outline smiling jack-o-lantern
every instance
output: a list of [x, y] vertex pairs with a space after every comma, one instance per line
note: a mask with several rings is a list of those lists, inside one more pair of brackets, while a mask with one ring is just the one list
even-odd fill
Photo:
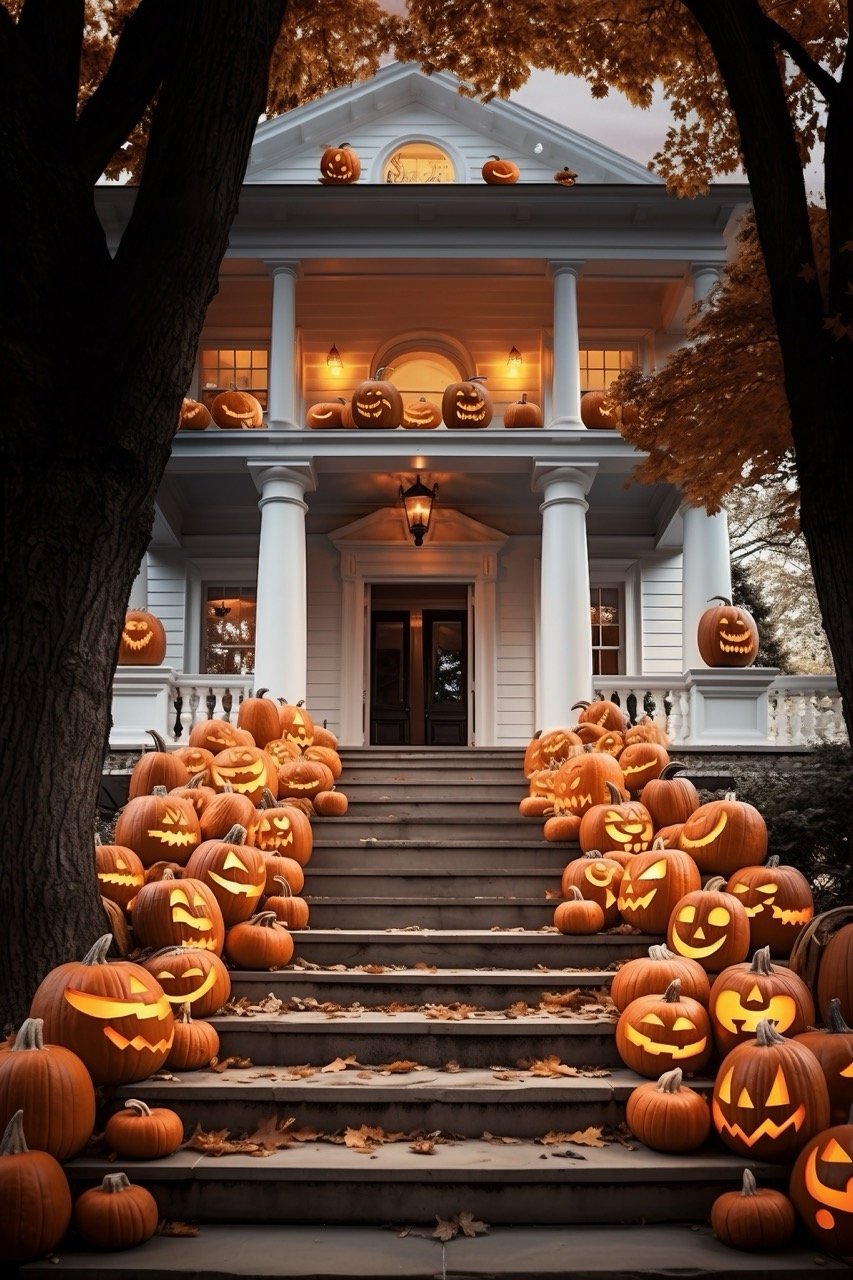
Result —
[[321, 154], [320, 165], [321, 176], [319, 180], [323, 185], [335, 185], [350, 184], [358, 181], [361, 171], [360, 159], [349, 143], [344, 143], [337, 146], [326, 146]]
[[789, 1194], [813, 1240], [832, 1255], [853, 1256], [853, 1121], [823, 1130], [811, 1139], [799, 1154], [790, 1177]]
[[667, 945], [675, 952], [696, 960], [710, 973], [716, 974], [728, 966], [738, 964], [747, 956], [749, 948], [749, 923], [745, 911], [737, 898], [725, 892], [725, 881], [719, 876], [708, 880], [702, 888], [684, 895], [673, 907], [667, 930]]
[[221, 429], [255, 429], [263, 427], [263, 409], [259, 400], [253, 394], [232, 388], [217, 395], [212, 402], [210, 411], [214, 424]]
[[621, 1058], [628, 1067], [649, 1078], [657, 1078], [663, 1069], [678, 1065], [686, 1074], [698, 1071], [707, 1063], [713, 1048], [707, 1011], [695, 1000], [681, 994], [680, 983], [677, 979], [671, 982], [664, 993], [639, 997], [630, 1003], [620, 1015], [616, 1028], [616, 1046]]
[[165, 787], [157, 787], [152, 795], [140, 796], [130, 800], [120, 813], [115, 827], [115, 842], [133, 849], [146, 868], [163, 859], [166, 854], [171, 861], [183, 866], [200, 840], [199, 819], [191, 802], [167, 794]]
[[719, 973], [712, 986], [709, 1005], [715, 1042], [722, 1055], [756, 1034], [758, 1022], [763, 1019], [771, 1020], [779, 1033], [794, 1037], [814, 1022], [815, 1010], [811, 993], [802, 980], [786, 968], [774, 967], [770, 962], [769, 947], [756, 951], [751, 964], [745, 963], [730, 966]]
[[118, 659], [118, 665], [147, 665], [158, 666], [164, 663], [167, 645], [165, 630], [161, 621], [146, 610], [127, 610], [121, 634]]
[[212, 419], [206, 404], [185, 396], [179, 411], [178, 430], [203, 430], [210, 426]]
[[826, 1019], [826, 1028], [805, 1031], [795, 1036], [796, 1041], [803, 1044], [815, 1054], [823, 1070], [829, 1092], [832, 1123], [842, 1123], [850, 1114], [853, 1103], [853, 1029], [846, 1024], [841, 1011], [840, 1002], [837, 998], [830, 1001]]
[[254, 838], [254, 845], [264, 853], [286, 856], [305, 866], [310, 859], [313, 849], [313, 831], [308, 816], [293, 805], [273, 803], [258, 810]]
[[404, 429], [434, 429], [440, 426], [442, 419], [440, 406], [422, 396], [416, 401], [411, 402], [404, 407], [401, 424]]
[[312, 799], [318, 792], [332, 790], [335, 780], [329, 767], [320, 761], [304, 758], [287, 761], [278, 769], [278, 794], [281, 799]]
[[485, 182], [490, 185], [502, 185], [513, 184], [518, 181], [520, 174], [519, 168], [514, 162], [504, 159], [497, 155], [490, 155], [482, 167], [482, 176]]
[[652, 781], [658, 778], [670, 760], [669, 754], [664, 747], [656, 743], [635, 743], [624, 747], [618, 758], [625, 780], [625, 785], [632, 795], [638, 794]]
[[717, 1072], [712, 1099], [712, 1121], [724, 1143], [739, 1155], [781, 1161], [792, 1158], [813, 1135], [828, 1124], [829, 1100], [825, 1079], [815, 1056], [804, 1046], [779, 1034], [767, 1019], [758, 1022], [755, 1038], [738, 1045], [725, 1056]]
[[814, 911], [812, 890], [805, 876], [794, 866], [781, 866], [778, 855], [772, 855], [764, 865], [742, 867], [730, 877], [726, 890], [741, 899], [750, 920], [751, 947], [768, 947], [774, 956], [787, 957], [799, 932], [812, 918]]
[[264, 856], [258, 849], [245, 844], [246, 830], [236, 824], [223, 839], [208, 840], [201, 844], [190, 859], [186, 869], [187, 876], [201, 880], [210, 887], [220, 907], [226, 928], [249, 918], [266, 886], [266, 868]]
[[563, 896], [567, 897], [572, 886], [577, 887], [584, 898], [594, 901], [601, 907], [603, 914], [603, 927], [610, 927], [618, 922], [617, 896], [623, 875], [622, 863], [603, 856], [597, 850], [593, 850], [567, 864], [562, 873], [561, 888]]
[[386, 370], [383, 366], [370, 378], [359, 384], [354, 391], [351, 402], [351, 412], [356, 428], [369, 429], [393, 429], [400, 426], [403, 414], [403, 404], [400, 392], [391, 382], [382, 378]]
[[738, 801], [734, 792], [728, 792], [723, 800], [714, 800], [700, 806], [685, 820], [678, 846], [693, 857], [702, 872], [727, 877], [749, 861], [762, 862], [766, 856], [768, 839], [766, 823], [760, 812], [752, 805]]
[[709, 667], [745, 667], [753, 664], [757, 657], [759, 642], [757, 626], [751, 615], [744, 609], [733, 605], [727, 597], [715, 596], [710, 599], [723, 601], [722, 606], [716, 606], [703, 612], [698, 622], [697, 641], [700, 656]]
[[122, 910], [126, 910], [129, 903], [140, 890], [144, 882], [144, 867], [137, 854], [127, 846], [102, 844], [100, 836], [95, 834], [95, 861], [97, 878], [101, 895], [116, 903]]
[[220, 955], [224, 944], [225, 927], [218, 901], [208, 885], [197, 879], [186, 877], [176, 878], [172, 872], [166, 872], [161, 880], [148, 883], [140, 891], [133, 903], [133, 925], [135, 938], [142, 947], [164, 948], [172, 945], [213, 951]]
[[236, 726], [228, 721], [220, 719], [211, 719], [204, 721], [200, 721], [192, 727], [187, 745], [208, 751], [213, 756], [228, 747], [241, 744], [243, 740]]
[[543, 733], [538, 740], [538, 754], [540, 763], [537, 767], [547, 767], [551, 768], [565, 760], [583, 752], [583, 744], [580, 738], [572, 730], [563, 728], [556, 728]]
[[596, 699], [592, 701], [577, 701], [571, 709], [580, 709], [579, 723], [596, 726], [608, 730], [623, 732], [627, 729], [627, 717], [621, 707], [609, 700], [603, 699]]
[[306, 414], [306, 426], [311, 429], [344, 429], [344, 424], [342, 415], [346, 402], [342, 397], [333, 401], [319, 402], [309, 407]]
[[[617, 783], [609, 780], [606, 785], [610, 798], [608, 803], [597, 802], [583, 814], [579, 835], [581, 849], [585, 852], [594, 848], [602, 850], [621, 849], [630, 854], [638, 854], [649, 849], [653, 839], [653, 826], [650, 814], [641, 801], [624, 799]], [[603, 753], [594, 753], [587, 759], [595, 759], [612, 765], [621, 777], [621, 771], [617, 761]]]
[[314, 723], [307, 709], [302, 701], [292, 704], [281, 700], [279, 708], [280, 732], [282, 738], [296, 746], [300, 752], [313, 744], [315, 732]]
[[48, 973], [34, 994], [28, 1016], [44, 1019], [44, 1039], [68, 1047], [82, 1059], [96, 1084], [120, 1084], [144, 1079], [163, 1065], [173, 1042], [174, 1019], [171, 1007], [156, 979], [140, 965], [125, 960], [108, 962], [106, 958], [113, 935], [102, 935], [82, 961], [61, 964]]
[[442, 396], [442, 416], [447, 429], [479, 429], [486, 428], [492, 420], [493, 406], [483, 376], [473, 376], [466, 380], [452, 383], [447, 386]]
[[170, 947], [159, 950], [140, 963], [160, 982], [170, 1004], [179, 1008], [187, 1004], [191, 1005], [195, 1017], [205, 1017], [212, 1015], [229, 999], [231, 992], [231, 980], [229, 972], [221, 958], [213, 951], [204, 951], [196, 948]]
[[215, 758], [210, 773], [211, 784], [218, 792], [229, 786], [236, 792], [245, 796], [256, 806], [260, 804], [265, 789], [270, 789], [275, 796], [278, 791], [278, 769], [273, 760], [260, 747], [234, 746], [221, 751]]
[[680, 897], [699, 888], [701, 881], [699, 871], [692, 859], [677, 850], [667, 850], [656, 843], [651, 850], [637, 854], [626, 862], [618, 898], [618, 909], [625, 922], [648, 933], [663, 933], [666, 929], [672, 909]]

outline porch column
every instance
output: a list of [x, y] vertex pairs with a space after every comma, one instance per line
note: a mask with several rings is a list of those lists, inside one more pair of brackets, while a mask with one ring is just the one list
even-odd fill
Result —
[[148, 556], [146, 552], [142, 558], [136, 577], [131, 587], [127, 608], [137, 610], [147, 610], [148, 606]]
[[699, 617], [709, 606], [709, 598], [718, 595], [731, 599], [731, 569], [727, 514], [724, 510], [713, 516], [707, 515], [703, 508], [685, 504], [681, 509], [684, 529], [682, 568], [682, 634], [684, 670], [704, 667], [697, 645], [697, 630]]
[[267, 421], [270, 428], [292, 430], [297, 429], [297, 398], [295, 288], [300, 265], [296, 260], [283, 260], [264, 263], [272, 276], [273, 286]]
[[307, 697], [307, 605], [305, 511], [304, 492], [315, 487], [314, 471], [309, 463], [286, 467], [261, 463], [249, 463], [249, 469], [261, 496], [258, 504], [261, 512], [257, 581], [255, 686], [268, 688], [272, 697], [283, 697], [294, 703]]
[[553, 366], [551, 427], [565, 427], [571, 429], [585, 429], [580, 416], [579, 336], [577, 298], [577, 281], [583, 264], [579, 261], [552, 260], [548, 265], [553, 281]]
[[702, 262], [692, 262], [689, 270], [693, 285], [693, 294], [694, 304], [703, 304], [713, 286], [717, 283], [720, 277], [720, 263]]
[[542, 493], [541, 591], [540, 595], [539, 648], [541, 705], [537, 708], [536, 727], [544, 730], [574, 724], [573, 702], [592, 699], [592, 667], [589, 578], [585, 515], [588, 508], [586, 496], [595, 477], [597, 465], [580, 467], [558, 467], [541, 470], [534, 478], [534, 488]]

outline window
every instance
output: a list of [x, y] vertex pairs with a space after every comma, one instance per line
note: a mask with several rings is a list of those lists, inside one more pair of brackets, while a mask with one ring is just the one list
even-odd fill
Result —
[[259, 400], [263, 408], [267, 409], [269, 351], [265, 348], [230, 348], [211, 347], [200, 350], [200, 373], [201, 399], [208, 407], [220, 392], [235, 389], [249, 392]]
[[454, 363], [444, 355], [435, 352], [411, 350], [392, 360], [392, 377], [394, 384], [400, 392], [405, 406], [423, 397], [440, 404], [444, 390], [450, 383], [458, 381], [462, 376]]
[[623, 610], [620, 587], [594, 587], [590, 588], [593, 675], [619, 675], [622, 665]]
[[204, 650], [202, 658], [202, 671], [214, 675], [241, 675], [254, 671], [256, 606], [256, 589], [232, 584], [207, 585], [204, 591]]
[[579, 352], [581, 391], [606, 391], [623, 370], [637, 366], [639, 362], [637, 347], [600, 347], [598, 348], [581, 348]]
[[441, 149], [433, 144], [422, 141], [412, 141], [404, 144], [393, 153], [386, 165], [381, 179], [388, 184], [454, 183], [455, 179], [454, 167], [448, 155]]

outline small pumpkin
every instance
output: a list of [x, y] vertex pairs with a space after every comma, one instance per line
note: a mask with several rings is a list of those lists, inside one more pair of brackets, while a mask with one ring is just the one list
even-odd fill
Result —
[[101, 1185], [84, 1191], [75, 1202], [73, 1215], [75, 1228], [86, 1242], [94, 1247], [110, 1250], [131, 1248], [143, 1243], [154, 1235], [160, 1219], [156, 1200], [146, 1188], [131, 1184], [125, 1172], [106, 1174]]
[[723, 1054], [756, 1034], [758, 1022], [763, 1018], [771, 1020], [779, 1033], [796, 1037], [815, 1021], [815, 1009], [810, 991], [799, 977], [787, 969], [771, 965], [769, 948], [756, 950], [751, 963], [734, 964], [720, 972], [712, 985], [709, 1006], [714, 1036], [719, 1052]]
[[274, 911], [262, 911], [251, 918], [233, 926], [226, 935], [225, 952], [230, 962], [240, 968], [251, 970], [277, 968], [287, 964], [293, 956], [294, 942], [288, 929], [278, 921]]
[[757, 626], [753, 617], [743, 608], [732, 604], [731, 600], [723, 596], [713, 596], [710, 600], [720, 600], [722, 604], [706, 610], [700, 615], [697, 632], [697, 644], [701, 658], [710, 667], [744, 667], [752, 665], [757, 658], [759, 643]]
[[504, 159], [497, 155], [490, 155], [484, 163], [481, 170], [484, 181], [490, 185], [503, 185], [514, 184], [518, 181], [520, 174], [519, 167], [514, 162]]
[[199, 401], [185, 396], [179, 409], [178, 430], [203, 430], [210, 426], [212, 421], [211, 415], [206, 405]]
[[263, 409], [259, 400], [250, 393], [233, 389], [222, 392], [215, 397], [211, 405], [211, 414], [214, 424], [221, 429], [255, 429], [263, 427]]
[[347, 796], [335, 788], [318, 792], [313, 796], [313, 803], [315, 811], [318, 816], [329, 816], [338, 817], [343, 816], [347, 813], [349, 804]]
[[219, 1055], [220, 1041], [219, 1035], [215, 1027], [204, 1019], [192, 1019], [189, 1003], [182, 1007], [180, 1017], [176, 1020], [174, 1042], [166, 1063], [167, 1068], [178, 1072], [200, 1070], [209, 1066], [212, 1060]]
[[291, 929], [302, 929], [308, 926], [310, 913], [308, 905], [304, 898], [295, 896], [288, 881], [280, 875], [273, 876], [274, 884], [278, 886], [278, 892], [267, 897], [264, 903], [264, 910], [273, 911], [277, 919]]
[[304, 757], [288, 761], [278, 769], [278, 793], [280, 798], [284, 800], [291, 798], [305, 798], [312, 799], [319, 791], [331, 791], [334, 781], [331, 770], [322, 761], [310, 760]]
[[795, 1039], [811, 1050], [817, 1058], [824, 1072], [829, 1093], [831, 1110], [830, 1120], [834, 1124], [845, 1123], [853, 1105], [853, 1028], [849, 1027], [842, 1016], [839, 999], [831, 999], [827, 1010], [826, 1027], [807, 1030], [795, 1035]]
[[617, 429], [623, 422], [633, 424], [639, 420], [639, 414], [635, 405], [628, 403], [618, 403], [614, 400], [612, 390], [589, 390], [581, 396], [580, 409], [582, 422], [590, 429]]
[[599, 932], [604, 926], [604, 912], [598, 902], [585, 898], [576, 885], [570, 885], [566, 901], [558, 904], [554, 912], [554, 925], [562, 934], [593, 934]]
[[573, 186], [577, 180], [578, 174], [565, 164], [562, 168], [555, 172], [553, 176], [556, 183], [563, 186]]
[[543, 428], [544, 420], [541, 406], [527, 399], [527, 393], [522, 393], [520, 399], [507, 405], [504, 414], [504, 426], [509, 429], [518, 428]]
[[199, 785], [204, 785], [206, 781], [206, 775], [213, 761], [215, 753], [204, 748], [187, 745], [176, 749], [173, 754], [177, 759], [181, 760], [187, 769], [191, 782], [197, 775], [202, 775]]
[[475, 375], [465, 380], [451, 383], [445, 388], [442, 398], [442, 417], [447, 429], [484, 429], [490, 424], [493, 414], [492, 402], [485, 385], [485, 377]]
[[579, 724], [591, 724], [607, 730], [625, 731], [628, 723], [627, 717], [621, 707], [611, 701], [603, 699], [596, 699], [590, 702], [586, 701], [581, 701], [574, 703], [572, 709], [580, 709]]
[[410, 402], [403, 410], [401, 425], [406, 429], [434, 429], [440, 426], [442, 419], [440, 406], [431, 401], [427, 400], [425, 396], [420, 396], [418, 400]]
[[742, 867], [729, 878], [727, 890], [741, 900], [749, 918], [751, 947], [768, 947], [774, 956], [783, 958], [788, 956], [800, 931], [813, 917], [814, 905], [811, 887], [805, 876], [794, 866], [781, 866], [779, 855], [772, 855], [762, 865]]
[[725, 882], [722, 877], [711, 877], [702, 888], [688, 892], [677, 901], [672, 910], [667, 930], [667, 944], [671, 950], [696, 960], [710, 973], [718, 974], [727, 967], [742, 962], [749, 951], [749, 922], [744, 909], [737, 898], [725, 892]]
[[5, 1127], [16, 1112], [22, 1109], [26, 1112], [28, 1136], [33, 1148], [48, 1152], [59, 1161], [66, 1161], [81, 1151], [91, 1136], [95, 1125], [95, 1091], [88, 1069], [77, 1054], [61, 1045], [45, 1043], [43, 1035], [43, 1019], [27, 1017], [22, 1024], [13, 1043], [8, 1050], [0, 1054], [0, 1126]]
[[581, 821], [580, 817], [569, 814], [562, 814], [548, 817], [543, 825], [542, 832], [544, 838], [550, 842], [571, 843], [577, 842]]
[[622, 1012], [632, 1000], [642, 995], [662, 993], [675, 978], [679, 979], [682, 992], [707, 1007], [710, 997], [710, 982], [706, 972], [698, 962], [677, 955], [662, 944], [654, 944], [648, 948], [648, 957], [637, 957], [621, 965], [611, 980], [610, 996], [617, 1009]]
[[45, 1151], [29, 1149], [25, 1139], [23, 1125], [23, 1110], [19, 1109], [10, 1119], [0, 1141], [0, 1261], [9, 1264], [29, 1262], [50, 1253], [63, 1238], [71, 1220], [72, 1208], [70, 1188], [64, 1171], [54, 1156]]
[[657, 1082], [647, 1082], [636, 1087], [628, 1097], [626, 1107], [626, 1120], [631, 1133], [652, 1150], [678, 1154], [696, 1150], [707, 1138], [710, 1131], [711, 1120], [708, 1102], [701, 1094], [683, 1084], [683, 1072], [679, 1066], [661, 1074]]
[[352, 184], [358, 181], [361, 171], [360, 159], [349, 143], [344, 143], [337, 146], [327, 146], [323, 149], [320, 160], [320, 183], [327, 185], [333, 185]]
[[175, 787], [170, 790], [169, 794], [188, 801], [192, 804], [201, 822], [201, 816], [206, 805], [216, 798], [218, 792], [204, 783], [207, 773], [199, 773], [189, 779], [185, 786]]
[[681, 994], [679, 979], [674, 979], [664, 993], [638, 997], [629, 1004], [620, 1015], [616, 1028], [616, 1047], [624, 1063], [641, 1075], [655, 1079], [659, 1076], [661, 1065], [679, 1066], [689, 1073], [698, 1072], [709, 1061], [713, 1048], [708, 1013], [699, 1002]]
[[776, 1189], [758, 1187], [753, 1172], [747, 1167], [744, 1171], [741, 1190], [725, 1192], [715, 1199], [710, 1212], [711, 1227], [716, 1237], [730, 1247], [745, 1250], [779, 1249], [790, 1240], [796, 1227], [796, 1216], [794, 1206], [789, 1198]]
[[382, 377], [386, 371], [383, 366], [370, 378], [362, 382], [356, 387], [351, 400], [351, 412], [356, 428], [371, 429], [394, 429], [401, 425], [403, 413], [403, 404], [401, 394], [394, 384]]
[[626, 729], [624, 734], [625, 744], [629, 745], [638, 742], [656, 742], [666, 747], [670, 746], [670, 740], [665, 730], [653, 721], [648, 715], [644, 715], [638, 722]]
[[134, 610], [130, 609], [126, 611], [120, 639], [118, 659], [118, 665], [137, 665], [160, 666], [165, 660], [167, 641], [165, 630], [161, 621], [147, 610]]
[[265, 859], [266, 878], [264, 891], [267, 895], [276, 894], [275, 884], [277, 878], [283, 878], [289, 886], [293, 893], [300, 893], [304, 886], [305, 880], [303, 867], [290, 856], [278, 854], [266, 854]]
[[184, 1139], [183, 1123], [180, 1116], [172, 1109], [164, 1107], [151, 1108], [142, 1100], [131, 1098], [125, 1100], [121, 1109], [110, 1116], [105, 1125], [104, 1136], [111, 1149], [121, 1158], [142, 1159], [159, 1159], [171, 1154], [178, 1149]]

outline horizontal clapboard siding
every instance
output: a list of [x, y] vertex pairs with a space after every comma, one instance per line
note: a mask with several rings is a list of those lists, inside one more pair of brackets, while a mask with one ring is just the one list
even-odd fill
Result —
[[523, 746], [532, 737], [535, 694], [534, 669], [535, 658], [533, 581], [535, 557], [539, 547], [534, 539], [509, 539], [501, 555], [497, 599], [496, 677], [496, 746]]
[[341, 590], [339, 572], [339, 555], [325, 537], [309, 537], [307, 550], [308, 599], [307, 603], [308, 655], [307, 692], [288, 693], [295, 699], [304, 696], [313, 719], [320, 725], [324, 724], [336, 734], [340, 725], [341, 613]]
[[148, 609], [162, 622], [166, 632], [167, 642], [165, 664], [179, 670], [186, 669], [185, 655], [186, 573], [184, 562], [180, 556], [148, 552]]
[[644, 562], [642, 568], [642, 618], [643, 672], [648, 675], [672, 675], [682, 671], [682, 567], [680, 554]]

